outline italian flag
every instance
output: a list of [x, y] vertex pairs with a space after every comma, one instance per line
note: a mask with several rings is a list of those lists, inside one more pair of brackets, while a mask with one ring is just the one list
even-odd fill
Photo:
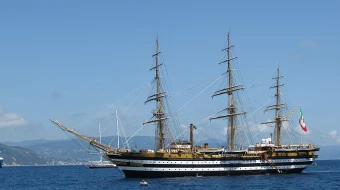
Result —
[[303, 116], [301, 106], [300, 108], [300, 115], [299, 122], [301, 127], [303, 131], [307, 132], [307, 128], [305, 122], [304, 121], [304, 117]]

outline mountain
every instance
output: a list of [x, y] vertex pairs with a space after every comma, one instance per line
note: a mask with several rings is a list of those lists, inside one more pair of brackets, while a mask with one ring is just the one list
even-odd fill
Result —
[[[84, 142], [73, 140], [62, 140], [64, 141], [53, 142], [55, 141], [48, 142], [44, 142], [40, 144], [36, 144], [28, 146], [26, 147], [36, 152], [42, 156], [44, 158], [58, 164], [71, 163], [87, 162], [90, 160], [99, 160], [99, 155], [97, 151], [89, 146], [89, 144], [85, 144]], [[95, 153], [96, 154], [91, 154], [91, 153]]]
[[48, 164], [48, 161], [35, 152], [26, 148], [25, 148], [18, 146], [9, 146], [4, 144], [0, 144], [0, 154], [4, 159], [4, 165], [43, 165]]
[[[86, 162], [94, 160], [99, 160], [99, 156], [98, 151], [87, 143], [79, 139], [75, 138], [70, 140], [54, 141], [42, 141], [42, 143], [34, 143], [34, 145], [29, 145], [32, 143], [27, 143], [28, 145], [24, 146], [36, 152], [46, 159], [51, 160], [55, 163], [62, 162], [72, 163], [79, 162]], [[143, 136], [138, 136], [131, 139], [130, 143], [131, 149], [138, 151], [140, 149], [153, 148], [153, 137]], [[117, 145], [116, 140], [117, 142], [117, 137], [109, 136], [107, 137], [103, 137], [102, 140], [103, 143], [108, 145], [113, 140], [115, 140], [112, 146], [116, 147]], [[125, 138], [120, 138], [120, 146], [127, 146], [122, 142], [126, 142]], [[134, 145], [138, 144], [138, 146]]]
[[45, 143], [50, 142], [60, 142], [65, 140], [52, 140], [41, 139], [37, 140], [26, 140], [18, 142], [16, 142], [6, 141], [1, 143], [11, 146], [19, 146], [24, 147], [33, 146], [33, 145]]
[[[21, 146], [31, 150], [38, 154], [44, 159], [48, 160], [52, 163], [59, 164], [68, 164], [81, 163], [95, 160], [99, 160], [99, 152], [87, 143], [82, 140], [75, 138], [67, 140], [45, 140], [45, 139], [29, 141], [13, 142], [2, 142], [5, 144], [13, 146]], [[136, 151], [139, 151], [139, 147], [141, 149], [153, 148], [154, 137], [146, 136], [136, 136], [129, 141], [131, 148]], [[102, 138], [102, 142], [107, 145], [114, 140], [113, 146], [117, 146], [117, 137], [108, 136]], [[127, 145], [123, 143], [127, 140], [124, 138], [120, 138], [120, 146], [126, 147]], [[138, 144], [138, 146], [134, 145]]]

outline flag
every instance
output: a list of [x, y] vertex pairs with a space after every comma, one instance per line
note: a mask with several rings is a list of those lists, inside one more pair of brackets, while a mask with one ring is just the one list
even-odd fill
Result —
[[300, 115], [299, 122], [301, 127], [303, 131], [307, 132], [307, 129], [306, 124], [305, 124], [303, 115], [301, 107], [300, 108]]

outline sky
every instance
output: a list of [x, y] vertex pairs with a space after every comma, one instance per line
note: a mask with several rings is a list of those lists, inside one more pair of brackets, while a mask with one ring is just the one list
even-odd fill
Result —
[[[0, 1], [0, 142], [45, 139], [53, 140], [70, 138], [47, 119], [56, 119], [65, 125], [89, 136], [96, 136], [98, 132], [97, 124], [102, 123], [104, 136], [115, 135], [115, 111], [117, 110], [127, 136], [131, 136], [141, 127], [141, 123], [150, 118], [153, 104], [143, 104], [150, 92], [149, 84], [155, 74], [149, 71], [154, 62], [152, 55], [155, 51], [155, 41], [158, 36], [163, 60], [166, 66], [164, 77], [170, 86], [170, 94], [181, 125], [187, 126], [191, 123], [197, 123], [222, 108], [223, 98], [211, 99], [211, 95], [219, 88], [218, 83], [211, 83], [227, 69], [217, 63], [225, 56], [221, 50], [225, 47], [228, 30], [231, 35], [231, 40], [234, 45], [233, 54], [238, 57], [236, 64], [250, 98], [253, 109], [260, 108], [274, 96], [274, 91], [269, 89], [273, 82], [271, 78], [276, 76], [276, 70], [279, 65], [284, 78], [282, 79], [284, 96], [291, 110], [297, 105], [301, 105], [309, 133], [302, 134], [307, 138], [320, 145], [340, 144], [340, 129], [337, 121], [340, 92], [338, 88], [340, 64], [339, 43], [340, 45], [339, 1], [259, 1], [217, 1], [211, 2], [198, 0], [192, 1], [76, 1], [37, 1]], [[204, 131], [209, 132], [212, 127], [216, 127], [218, 136], [223, 137], [224, 126], [215, 123], [203, 122], [198, 126]], [[273, 115], [258, 112], [255, 125], [272, 119]], [[153, 125], [144, 127], [140, 135], [153, 135]], [[291, 117], [297, 130], [299, 114], [297, 110]]]

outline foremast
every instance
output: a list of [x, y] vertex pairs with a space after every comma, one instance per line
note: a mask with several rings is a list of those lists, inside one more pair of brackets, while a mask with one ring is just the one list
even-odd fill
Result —
[[155, 66], [150, 69], [151, 72], [151, 70], [155, 70], [155, 80], [154, 78], [156, 85], [156, 93], [148, 97], [145, 103], [152, 101], [156, 101], [156, 108], [153, 112], [153, 117], [148, 121], [143, 123], [143, 125], [145, 124], [152, 123], [156, 123], [157, 128], [156, 129], [155, 140], [156, 150], [159, 150], [164, 149], [165, 143], [164, 145], [164, 141], [165, 137], [164, 136], [165, 120], [169, 118], [166, 118], [165, 115], [164, 106], [163, 102], [163, 98], [165, 98], [166, 94], [167, 93], [163, 91], [161, 84], [160, 73], [160, 67], [163, 63], [159, 63], [159, 57], [158, 57], [161, 52], [159, 52], [158, 38], [157, 36], [156, 43], [156, 51], [154, 55], [151, 56], [155, 58]]
[[234, 82], [233, 77], [232, 66], [231, 61], [237, 59], [237, 57], [231, 57], [230, 49], [235, 46], [230, 44], [230, 32], [228, 32], [227, 46], [228, 47], [221, 50], [222, 51], [226, 51], [227, 57], [227, 59], [218, 64], [227, 63], [227, 67], [228, 81], [228, 87], [225, 88], [217, 91], [212, 95], [212, 97], [217, 96], [224, 94], [228, 94], [229, 98], [228, 103], [228, 107], [221, 111], [227, 111], [227, 113], [228, 114], [210, 118], [210, 120], [215, 119], [228, 118], [228, 122], [229, 134], [227, 134], [228, 140], [228, 145], [230, 146], [230, 150], [235, 150], [235, 140], [236, 142], [235, 136], [236, 116], [239, 115], [247, 113], [245, 112], [237, 112], [237, 107], [235, 101], [234, 92], [240, 90], [244, 89], [244, 85], [235, 85]]

